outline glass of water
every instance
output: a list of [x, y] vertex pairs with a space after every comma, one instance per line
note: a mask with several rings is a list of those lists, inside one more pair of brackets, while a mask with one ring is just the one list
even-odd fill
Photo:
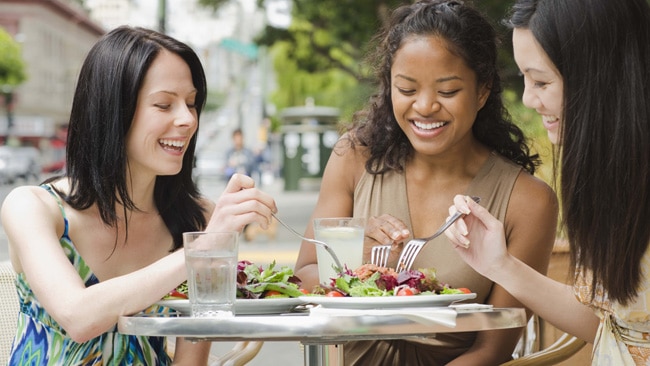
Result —
[[234, 306], [236, 294], [237, 261], [239, 236], [239, 232], [185, 232], [183, 238], [187, 275], [188, 292], [192, 317], [207, 317], [234, 316]]
[[[362, 263], [364, 236], [365, 225], [366, 221], [365, 218], [340, 217], [338, 218], [320, 218], [314, 219], [314, 239], [324, 242], [329, 245], [340, 261], [342, 266], [346, 266], [351, 270], [357, 269]], [[329, 284], [330, 279], [336, 277], [337, 273], [334, 268], [335, 264], [331, 256], [324, 248], [317, 246], [317, 258], [320, 282]]]

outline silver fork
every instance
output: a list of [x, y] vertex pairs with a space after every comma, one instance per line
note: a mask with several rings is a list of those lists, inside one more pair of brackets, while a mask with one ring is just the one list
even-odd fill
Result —
[[[399, 272], [406, 270], [410, 270], [416, 257], [425, 244], [442, 234], [450, 226], [461, 217], [465, 214], [458, 211], [448, 220], [431, 236], [424, 238], [416, 238], [409, 241], [403, 249], [398, 260], [396, 271]], [[476, 203], [480, 203], [480, 197], [473, 196], [471, 197]]]
[[376, 265], [380, 267], [386, 267], [390, 252], [391, 248], [391, 245], [377, 245], [372, 247], [371, 252], [371, 258], [370, 263]]
[[305, 237], [284, 222], [277, 216], [272, 212], [272, 216], [281, 224], [291, 232], [295, 235], [303, 240], [314, 244], [323, 247], [327, 251], [334, 261], [336, 266], [341, 270], [343, 270], [341, 263], [336, 255], [330, 246], [324, 242], [318, 240]]

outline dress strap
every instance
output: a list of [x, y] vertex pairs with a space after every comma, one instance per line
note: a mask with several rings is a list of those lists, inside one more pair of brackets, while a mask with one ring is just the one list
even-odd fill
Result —
[[63, 235], [64, 237], [68, 237], [68, 230], [69, 226], [67, 217], [61, 199], [51, 186], [50, 184], [43, 184], [39, 186], [41, 187], [48, 191], [55, 199], [58, 205], [64, 220], [64, 231]]

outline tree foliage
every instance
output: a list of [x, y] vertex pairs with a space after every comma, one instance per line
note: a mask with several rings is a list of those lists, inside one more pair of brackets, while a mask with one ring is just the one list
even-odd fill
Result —
[[10, 34], [0, 27], [0, 89], [4, 86], [15, 86], [19, 85], [26, 80], [25, 65], [21, 55], [20, 45], [12, 38]]
[[[369, 71], [363, 61], [372, 37], [387, 19], [391, 10], [400, 5], [412, 3], [413, 0], [292, 0], [292, 22], [288, 29], [274, 28], [268, 24], [255, 40], [258, 45], [266, 47], [274, 57], [274, 69], [277, 79], [278, 88], [271, 98], [279, 110], [288, 106], [303, 104], [306, 97], [313, 97], [317, 104], [337, 106], [343, 110], [344, 117], [348, 116], [366, 100], [372, 88], [368, 81]], [[518, 91], [521, 85], [513, 59], [509, 32], [501, 23], [514, 0], [475, 0], [474, 4], [488, 16], [500, 33], [502, 42], [500, 60], [505, 85]], [[216, 9], [230, 0], [198, 0], [203, 5]], [[263, 8], [266, 0], [257, 0], [258, 7]]]

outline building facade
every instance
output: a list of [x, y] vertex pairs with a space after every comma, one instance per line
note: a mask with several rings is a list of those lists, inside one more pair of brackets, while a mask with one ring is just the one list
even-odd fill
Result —
[[60, 145], [67, 123], [77, 77], [83, 61], [92, 45], [105, 33], [104, 29], [90, 19], [84, 9], [72, 2], [61, 0], [0, 0], [0, 27], [4, 28], [20, 44], [26, 67], [27, 80], [13, 91], [13, 126], [9, 132], [6, 113], [0, 114], [0, 135], [5, 142], [10, 139], [12, 144], [37, 146], [43, 153], [45, 165], [61, 158]]

